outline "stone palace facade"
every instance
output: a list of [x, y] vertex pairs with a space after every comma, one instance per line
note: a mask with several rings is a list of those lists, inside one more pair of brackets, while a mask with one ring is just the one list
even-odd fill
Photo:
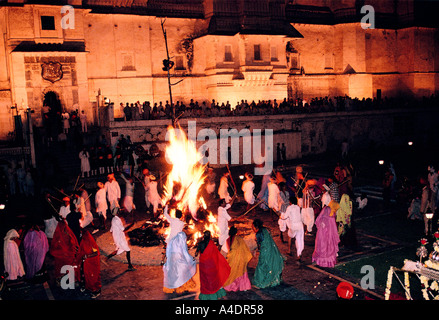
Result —
[[[36, 0], [0, 0], [0, 138], [4, 139], [14, 128], [14, 115], [24, 113], [28, 107], [33, 110], [33, 122], [42, 126], [42, 109], [45, 102], [60, 111], [84, 110], [90, 122], [96, 123], [99, 106], [103, 105], [104, 97], [115, 103], [115, 117], [120, 116], [119, 103], [148, 101], [152, 104], [169, 100], [168, 76], [162, 61], [167, 58], [166, 45], [174, 65], [170, 72], [173, 102], [206, 101], [229, 102], [233, 107], [239, 100], [275, 100], [346, 95], [361, 98], [409, 95], [417, 97], [428, 96], [438, 92], [439, 48], [437, 22], [425, 14], [436, 10], [433, 2], [413, 0], [381, 1], [377, 0], [88, 0], [40, 1]], [[373, 11], [363, 11], [371, 6]]]

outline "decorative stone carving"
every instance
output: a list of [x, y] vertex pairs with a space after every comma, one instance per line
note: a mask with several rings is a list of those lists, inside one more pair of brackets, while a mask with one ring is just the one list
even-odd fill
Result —
[[60, 62], [46, 62], [48, 63], [44, 63], [41, 65], [42, 69], [42, 75], [41, 73], [42, 78], [49, 81], [53, 83], [62, 79], [63, 75], [62, 66]]

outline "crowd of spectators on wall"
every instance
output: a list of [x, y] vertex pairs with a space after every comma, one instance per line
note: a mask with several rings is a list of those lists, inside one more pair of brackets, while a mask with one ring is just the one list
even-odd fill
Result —
[[209, 102], [204, 101], [200, 103], [191, 99], [189, 105], [179, 100], [172, 107], [169, 100], [152, 104], [148, 100], [142, 103], [139, 101], [132, 103], [126, 102], [119, 105], [121, 113], [124, 117], [117, 119], [126, 121], [137, 120], [156, 120], [176, 118], [197, 118], [212, 117], [247, 116], [286, 114], [299, 114], [329, 112], [354, 111], [361, 111], [383, 109], [428, 107], [435, 106], [439, 101], [439, 97], [436, 95], [420, 99], [410, 99], [405, 97], [397, 98], [364, 98], [360, 99], [347, 96], [325, 97], [317, 97], [309, 99], [289, 99], [285, 98], [281, 101], [276, 99], [270, 100], [241, 100], [232, 105], [230, 101], [220, 102], [213, 100]]

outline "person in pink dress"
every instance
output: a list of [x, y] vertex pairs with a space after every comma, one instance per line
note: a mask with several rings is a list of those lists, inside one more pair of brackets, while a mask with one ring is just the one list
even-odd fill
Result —
[[26, 275], [28, 279], [33, 278], [43, 267], [46, 255], [49, 250], [49, 245], [47, 237], [45, 233], [39, 229], [39, 228], [36, 224], [29, 229], [24, 238], [23, 242], [25, 259], [26, 271]]
[[8, 275], [7, 280], [16, 280], [21, 277], [25, 276], [25, 272], [22, 261], [20, 256], [19, 247], [16, 241], [19, 237], [18, 232], [14, 229], [9, 230], [4, 238], [4, 249], [3, 254], [5, 271]]
[[315, 222], [317, 229], [315, 244], [315, 248], [312, 257], [312, 262], [322, 267], [329, 267], [331, 268], [335, 266], [336, 262], [337, 255], [339, 250], [338, 246], [340, 241], [338, 233], [337, 225], [335, 219], [335, 215], [331, 215], [331, 210], [329, 206], [325, 206], [317, 218]]

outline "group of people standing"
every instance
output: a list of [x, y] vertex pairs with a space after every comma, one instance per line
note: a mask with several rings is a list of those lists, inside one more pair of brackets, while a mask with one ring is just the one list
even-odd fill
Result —
[[[189, 254], [187, 243], [187, 237], [183, 229], [185, 225], [182, 212], [176, 208], [174, 217], [168, 214], [169, 204], [165, 205], [164, 214], [165, 218], [169, 221], [171, 230], [166, 242], [166, 261], [163, 267], [164, 275], [164, 292], [169, 293], [175, 292], [180, 293], [194, 288], [197, 271], [197, 262], [194, 258], [199, 257], [200, 300], [215, 300], [224, 297], [227, 292], [251, 290], [252, 283], [257, 288], [273, 287], [280, 284], [285, 259], [280, 252], [269, 231], [264, 226], [262, 220], [254, 219], [252, 226], [256, 236], [259, 252], [258, 261], [253, 280], [250, 281], [247, 269], [248, 264], [254, 256], [244, 238], [238, 234], [237, 228], [233, 225], [228, 229], [227, 223], [232, 220], [227, 211], [230, 207], [231, 203], [226, 203], [224, 199], [220, 199], [218, 209], [218, 226], [220, 230], [218, 244], [209, 230], [204, 231], [202, 238], [198, 240], [194, 257]], [[222, 222], [226, 223], [224, 227]]]
[[[305, 235], [312, 235], [315, 226], [317, 230], [314, 251], [312, 257], [313, 262], [323, 267], [334, 267], [340, 244], [355, 245], [356, 241], [352, 221], [353, 205], [351, 183], [351, 179], [342, 166], [337, 164], [332, 178], [326, 180], [322, 178], [306, 180], [301, 166], [297, 166], [294, 176], [288, 177], [288, 182], [280, 172], [269, 172], [262, 179], [261, 187], [258, 196], [254, 194], [254, 186], [252, 174], [245, 174], [246, 179], [243, 183], [244, 198], [247, 203], [247, 209], [251, 209], [256, 205], [265, 210], [270, 210], [274, 218], [278, 217], [280, 236], [282, 243], [288, 243], [287, 254], [292, 255], [291, 247], [294, 239], [296, 250], [296, 260], [299, 265], [304, 247], [304, 241]], [[288, 241], [284, 241], [284, 233], [287, 233]]]
[[138, 157], [135, 152], [134, 146], [129, 136], [125, 137], [122, 133], [114, 146], [110, 146], [107, 142], [104, 136], [102, 136], [99, 142], [94, 146], [86, 147], [84, 146], [79, 153], [78, 157], [80, 160], [81, 177], [87, 177], [105, 175], [111, 173], [125, 171], [132, 175], [137, 165], [137, 161]]
[[[282, 242], [288, 244], [288, 254], [292, 255], [292, 243], [295, 242], [297, 260], [299, 264], [304, 248], [304, 236], [312, 233], [315, 224], [317, 231], [312, 261], [322, 267], [331, 267], [335, 266], [340, 240], [351, 229], [352, 202], [346, 192], [339, 199], [336, 193], [343, 189], [338, 187], [337, 180], [306, 180], [301, 167], [297, 167], [295, 176], [291, 177], [292, 184], [288, 184], [279, 172], [271, 172], [264, 176], [259, 194], [255, 195], [255, 186], [253, 174], [245, 173], [241, 188], [247, 205], [245, 215], [258, 207], [271, 211], [277, 216]], [[239, 235], [233, 219], [228, 212], [236, 198], [236, 186], [232, 182], [233, 196], [229, 194], [231, 177], [230, 170], [221, 177], [218, 189], [215, 188], [215, 176], [212, 169], [208, 167], [205, 185], [206, 191], [212, 194], [216, 189], [218, 198], [217, 221], [219, 231], [218, 240], [208, 231], [204, 232], [203, 237], [197, 242], [195, 257], [199, 256], [200, 299], [217, 299], [223, 297], [227, 291], [248, 291], [252, 285], [259, 289], [280, 285], [286, 257], [282, 255], [269, 230], [260, 219], [254, 219], [252, 225], [259, 254], [255, 255], [250, 249], [244, 238]], [[99, 249], [92, 235], [86, 228], [89, 224], [96, 230], [91, 212], [90, 197], [82, 187], [71, 196], [63, 198], [64, 204], [52, 219], [45, 220], [45, 236], [50, 239], [48, 252], [54, 257], [55, 272], [59, 278], [62, 274], [61, 267], [65, 265], [76, 265], [77, 279], [81, 279], [84, 290], [89, 290], [94, 298], [99, 295], [101, 286]], [[134, 203], [134, 178], [121, 172], [120, 176], [125, 182], [125, 197], [121, 203], [122, 192], [114, 173], [109, 173], [105, 183], [98, 182], [95, 197], [95, 207], [101, 228], [105, 230], [105, 222], [111, 218], [111, 230], [116, 249], [108, 258], [125, 252], [128, 263], [128, 270], [135, 270], [131, 262], [130, 247], [125, 236], [126, 226], [119, 212], [132, 212], [136, 207]], [[166, 240], [166, 261], [163, 266], [164, 278], [164, 292], [182, 292], [195, 287], [194, 277], [197, 271], [195, 258], [188, 253], [187, 237], [184, 231], [185, 223], [182, 212], [173, 207], [168, 203], [163, 210], [164, 217], [170, 222], [171, 233]], [[145, 189], [145, 200], [155, 217], [157, 217], [161, 202], [156, 179], [147, 169], [143, 169], [141, 181]], [[251, 282], [247, 270], [249, 262], [257, 257], [257, 265]], [[9, 247], [13, 248], [9, 239], [15, 239], [12, 231], [8, 239]], [[285, 231], [288, 236], [288, 242], [283, 239]], [[168, 210], [175, 210], [174, 215], [169, 214]], [[23, 274], [18, 268], [15, 274]]]

